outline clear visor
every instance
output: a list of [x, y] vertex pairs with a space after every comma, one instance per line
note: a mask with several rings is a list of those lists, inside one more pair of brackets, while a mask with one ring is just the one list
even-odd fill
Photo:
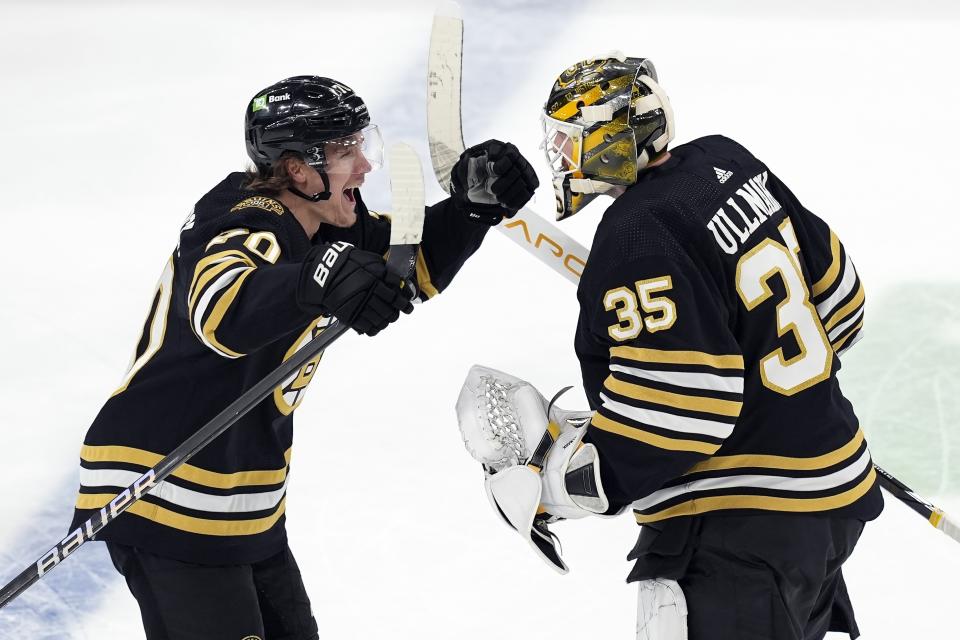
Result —
[[384, 147], [383, 140], [377, 125], [370, 125], [359, 132], [321, 143], [306, 150], [306, 156], [310, 165], [329, 174], [350, 174], [365, 173], [383, 167]]
[[584, 126], [555, 119], [543, 113], [540, 118], [543, 128], [543, 137], [540, 146], [544, 153], [551, 170], [555, 176], [565, 175], [580, 170], [582, 163]]

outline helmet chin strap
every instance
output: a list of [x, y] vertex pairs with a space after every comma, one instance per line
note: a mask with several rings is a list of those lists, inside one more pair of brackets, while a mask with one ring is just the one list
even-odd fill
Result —
[[331, 196], [329, 181], [326, 171], [318, 171], [324, 185], [324, 191], [312, 195], [308, 195], [295, 187], [289, 185], [288, 190], [295, 195], [311, 202], [316, 202], [329, 200]]

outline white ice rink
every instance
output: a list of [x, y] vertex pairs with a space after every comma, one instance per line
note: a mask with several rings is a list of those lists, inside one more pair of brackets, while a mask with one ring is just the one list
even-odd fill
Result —
[[[292, 74], [320, 74], [343, 80], [364, 97], [388, 141], [411, 141], [425, 157], [425, 63], [433, 5], [405, 2], [118, 2], [0, 0], [0, 142], [0, 426], [4, 435], [0, 456], [0, 581], [5, 582], [60, 540], [70, 519], [83, 432], [125, 370], [155, 283], [190, 206], [228, 172], [246, 166], [240, 121], [246, 101], [263, 87]], [[552, 218], [553, 196], [540, 154], [538, 113], [555, 76], [572, 62], [616, 49], [654, 60], [678, 118], [677, 144], [713, 132], [741, 141], [772, 168], [809, 208], [831, 222], [853, 257], [869, 294], [865, 338], [845, 359], [842, 381], [860, 416], [876, 461], [939, 504], [960, 513], [960, 388], [960, 259], [958, 255], [960, 10], [954, 2], [698, 0], [694, 2], [473, 0], [465, 4], [464, 132], [469, 144], [491, 137], [514, 141], [538, 168], [542, 186], [532, 207]], [[632, 638], [636, 604], [625, 558], [638, 532], [630, 516], [557, 525], [572, 574], [558, 577], [492, 514], [483, 493], [481, 471], [462, 448], [452, 408], [467, 368], [476, 361], [521, 375], [547, 392], [580, 380], [572, 343], [577, 307], [572, 287], [493, 231], [450, 290], [374, 340], [349, 335], [329, 350], [298, 417], [288, 504], [288, 529], [325, 639]], [[885, 514], [869, 526], [845, 571], [864, 639], [957, 638], [960, 547], [890, 498]], [[0, 614], [0, 637], [22, 639], [143, 638], [135, 603], [99, 543], [90, 543]], [[602, 209], [595, 204], [564, 227], [587, 245]], [[385, 174], [371, 178], [363, 193], [373, 209], [389, 207]], [[579, 390], [565, 404], [586, 406]], [[441, 194], [428, 174], [431, 202]]]

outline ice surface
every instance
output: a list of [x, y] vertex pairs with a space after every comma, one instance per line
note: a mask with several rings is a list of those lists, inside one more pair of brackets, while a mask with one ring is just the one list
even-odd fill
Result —
[[[316, 73], [342, 79], [364, 96], [388, 141], [410, 141], [427, 159], [424, 122], [426, 52], [433, 5], [359, 1], [331, 10], [328, 3], [293, 1], [263, 12], [261, 2], [232, 3], [6, 2], [0, 5], [0, 62], [4, 84], [0, 282], [0, 402], [5, 441], [0, 451], [0, 477], [8, 499], [0, 532], [0, 576], [11, 578], [63, 536], [77, 480], [76, 457], [85, 427], [123, 375], [155, 282], [191, 204], [227, 172], [245, 165], [240, 125], [242, 106], [257, 90], [291, 74]], [[857, 408], [877, 462], [958, 515], [960, 327], [956, 200], [959, 90], [953, 79], [959, 51], [958, 10], [947, 2], [770, 3], [747, 0], [676, 2], [465, 2], [464, 133], [469, 145], [491, 136], [513, 141], [535, 162], [542, 184], [533, 207], [552, 217], [549, 179], [538, 153], [538, 111], [555, 76], [573, 61], [613, 48], [654, 59], [678, 118], [678, 142], [719, 131], [742, 141], [782, 176], [809, 209], [830, 220], [855, 260], [868, 292], [866, 336], [845, 359], [841, 382]], [[636, 530], [629, 517], [558, 525], [571, 575], [556, 576], [489, 512], [479, 470], [462, 448], [452, 409], [463, 377], [475, 361], [523, 376], [546, 392], [580, 380], [571, 342], [577, 307], [571, 287], [493, 232], [450, 290], [374, 340], [349, 336], [330, 351], [299, 414], [288, 505], [290, 535], [325, 638], [580, 637], [633, 638], [635, 591], [623, 583]], [[951, 576], [960, 574], [960, 547], [894, 501], [868, 529], [846, 572], [865, 639], [937, 637], [960, 622]], [[138, 611], [101, 546], [91, 543], [0, 614], [0, 635], [18, 638], [141, 638]], [[588, 244], [599, 212], [596, 204], [564, 225], [567, 231]], [[370, 178], [363, 194], [375, 209], [389, 206], [385, 171]], [[441, 197], [428, 174], [428, 199]]]

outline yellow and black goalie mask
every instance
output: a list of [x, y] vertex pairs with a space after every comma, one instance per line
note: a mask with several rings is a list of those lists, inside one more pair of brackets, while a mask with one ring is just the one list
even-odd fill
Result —
[[616, 57], [582, 61], [564, 71], [555, 82], [542, 114], [543, 136], [541, 145], [552, 172], [557, 204], [557, 221], [573, 215], [599, 195], [616, 186], [628, 186], [636, 181], [638, 172], [655, 156], [664, 150], [673, 137], [673, 116], [667, 96], [659, 86], [654, 66], [649, 59]]

